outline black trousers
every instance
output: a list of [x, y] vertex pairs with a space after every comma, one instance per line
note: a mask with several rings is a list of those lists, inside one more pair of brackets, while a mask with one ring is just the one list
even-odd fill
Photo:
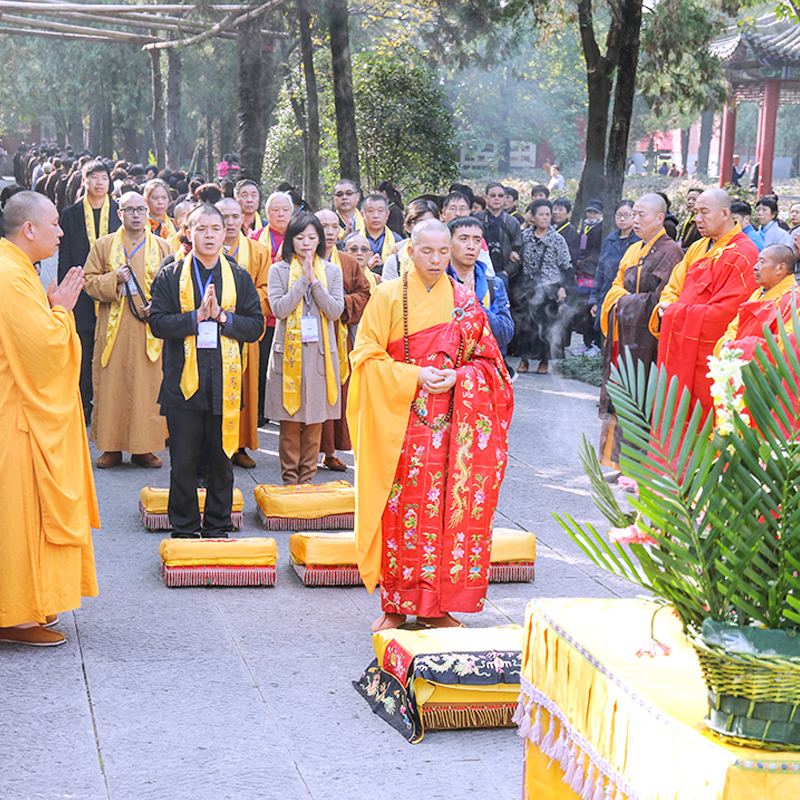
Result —
[[82, 350], [80, 377], [79, 385], [84, 413], [87, 419], [91, 416], [91, 412], [93, 405], [93, 378], [92, 369], [94, 342], [94, 330], [77, 330], [81, 342]]
[[[171, 468], [168, 513], [174, 536], [200, 533], [205, 538], [225, 538], [232, 528], [231, 521], [233, 483], [232, 461], [225, 453], [222, 446], [222, 416], [208, 411], [166, 407], [164, 411], [169, 427]], [[202, 457], [207, 480], [206, 500], [202, 525], [197, 497], [197, 469]]]

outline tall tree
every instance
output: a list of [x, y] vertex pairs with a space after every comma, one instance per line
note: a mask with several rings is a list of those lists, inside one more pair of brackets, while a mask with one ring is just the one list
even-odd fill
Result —
[[260, 180], [264, 150], [263, 116], [261, 96], [261, 60], [262, 38], [259, 24], [246, 26], [241, 26], [237, 31], [237, 47], [239, 71], [238, 94], [239, 101], [238, 112], [238, 153], [242, 176], [258, 182]]
[[320, 208], [320, 138], [319, 103], [314, 59], [311, 21], [307, 0], [298, 0], [299, 24], [303, 66], [308, 115], [307, 123], [306, 162], [304, 193], [312, 209]]
[[159, 170], [164, 168], [166, 164], [166, 135], [161, 64], [161, 50], [149, 50], [151, 68], [152, 110], [150, 120], [151, 124], [155, 159]]
[[347, 0], [327, 0], [333, 76], [333, 85], [336, 119], [338, 155], [339, 159], [340, 175], [360, 184], [360, 168], [358, 154], [358, 146], [349, 37], [349, 20]]
[[166, 142], [166, 164], [168, 168], [175, 170], [180, 168], [183, 160], [181, 122], [182, 94], [181, 90], [182, 60], [181, 52], [176, 48], [168, 49], [167, 60], [167, 119]]

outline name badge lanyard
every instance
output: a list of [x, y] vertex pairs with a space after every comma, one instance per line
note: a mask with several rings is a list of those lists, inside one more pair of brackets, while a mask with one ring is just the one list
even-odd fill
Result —
[[136, 308], [133, 299], [133, 292], [135, 291], [141, 299], [142, 305], [146, 305], [147, 301], [146, 297], [131, 266], [131, 261], [133, 257], [144, 244], [146, 240], [145, 235], [129, 255], [123, 242], [123, 250], [126, 261], [126, 266], [130, 271], [130, 278], [125, 284], [126, 294], [128, 301], [129, 307], [135, 318], [140, 321], [144, 322], [145, 320]]
[[202, 286], [201, 295], [201, 305], [207, 290], [213, 279], [213, 272], [210, 274], [208, 279], [204, 285], [203, 285], [197, 261], [196, 257], [193, 253], [193, 266], [198, 288]]
[[372, 250], [374, 254], [379, 255], [382, 253], [383, 247], [385, 240], [386, 236], [385, 231], [377, 241], [373, 241], [370, 237], [367, 237]]

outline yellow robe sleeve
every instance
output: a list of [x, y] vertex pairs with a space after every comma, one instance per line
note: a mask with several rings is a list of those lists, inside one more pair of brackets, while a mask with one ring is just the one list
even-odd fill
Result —
[[621, 263], [617, 274], [604, 300], [600, 314], [600, 324], [603, 335], [608, 337], [608, 320], [610, 311], [619, 298], [629, 293], [624, 289], [624, 275], [627, 268], [627, 264]]
[[719, 357], [724, 343], [728, 341], [733, 342], [737, 337], [739, 321], [739, 314], [737, 314], [728, 326], [725, 332], [719, 339], [714, 347], [713, 354], [715, 357]]

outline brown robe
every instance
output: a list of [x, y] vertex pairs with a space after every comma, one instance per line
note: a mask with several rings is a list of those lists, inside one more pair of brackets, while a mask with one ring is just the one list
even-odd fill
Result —
[[[258, 449], [258, 419], [259, 415], [258, 400], [259, 342], [244, 344], [247, 355], [247, 361], [242, 380], [242, 391], [243, 405], [240, 414], [239, 448]], [[267, 296], [267, 286], [269, 270], [272, 262], [268, 248], [256, 241], [242, 236], [240, 242], [244, 241], [248, 249], [248, 271], [254, 283], [261, 302], [261, 306], [265, 319], [271, 313]], [[235, 260], [243, 267], [244, 257]]]
[[[135, 454], [151, 453], [164, 449], [166, 429], [157, 401], [162, 379], [161, 355], [154, 363], [146, 354], [146, 325], [135, 318], [125, 302], [116, 338], [107, 366], [101, 366], [112, 302], [124, 296], [116, 275], [109, 262], [114, 233], [97, 239], [85, 264], [85, 291], [97, 304], [93, 367], [94, 409], [92, 417], [90, 437], [102, 451], [123, 451]], [[130, 265], [141, 287], [145, 287], [145, 245], [134, 254]], [[172, 253], [169, 245], [162, 238], [154, 237], [160, 252], [159, 262]], [[141, 309], [142, 301], [138, 297], [133, 300], [137, 310]], [[125, 236], [125, 246], [131, 248], [130, 240]]]
[[[338, 324], [356, 326], [360, 321], [365, 307], [370, 298], [370, 287], [368, 279], [354, 257], [345, 252], [339, 252], [343, 276], [344, 300], [345, 306], [342, 316], [336, 324], [338, 335]], [[349, 377], [341, 389], [341, 413], [339, 419], [330, 419], [323, 423], [320, 452], [324, 454], [332, 454], [337, 450], [351, 450], [352, 446], [346, 416]], [[354, 336], [348, 336], [348, 354], [352, 349]]]
[[599, 415], [603, 422], [599, 448], [601, 465], [618, 468], [622, 435], [607, 388], [612, 364], [629, 349], [631, 354], [647, 373], [656, 361], [658, 352], [658, 342], [648, 328], [651, 315], [674, 268], [682, 259], [684, 254], [680, 245], [663, 233], [641, 260], [637, 254], [647, 245], [643, 242], [636, 243], [629, 248], [621, 261], [617, 277], [607, 295], [601, 311], [601, 327], [607, 334], [604, 349], [604, 364], [599, 409]]

